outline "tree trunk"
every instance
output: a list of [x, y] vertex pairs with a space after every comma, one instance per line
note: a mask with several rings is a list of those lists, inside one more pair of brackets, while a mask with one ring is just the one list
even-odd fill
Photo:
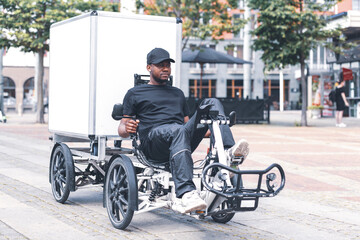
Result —
[[37, 65], [38, 67], [36, 75], [37, 81], [36, 80], [37, 86], [37, 103], [36, 118], [36, 122], [39, 123], [45, 123], [44, 118], [44, 112], [43, 93], [43, 79], [44, 67], [43, 63], [44, 57], [44, 51], [42, 48], [37, 54]]
[[[3, 66], [3, 53], [4, 49], [2, 48], [0, 48], [0, 112], [1, 110], [4, 115], [4, 104], [3, 100], [4, 86], [4, 79], [2, 74]], [[2, 120], [1, 118], [0, 120]]]
[[302, 103], [301, 120], [301, 126], [307, 126], [307, 81], [306, 77], [309, 73], [307, 71], [307, 75], [305, 77], [305, 64], [304, 60], [301, 60], [301, 76], [302, 94]]

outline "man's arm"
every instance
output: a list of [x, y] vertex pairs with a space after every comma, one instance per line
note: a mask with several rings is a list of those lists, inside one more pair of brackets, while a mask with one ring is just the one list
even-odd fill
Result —
[[[129, 137], [130, 133], [136, 133], [137, 128], [139, 123], [139, 120], [135, 120], [131, 118], [125, 118], [121, 119], [118, 129], [118, 133], [121, 137], [125, 138]], [[128, 117], [130, 116], [125, 116]]]
[[349, 107], [349, 104], [347, 100], [344, 92], [342, 92], [341, 95], [343, 99], [346, 106]]

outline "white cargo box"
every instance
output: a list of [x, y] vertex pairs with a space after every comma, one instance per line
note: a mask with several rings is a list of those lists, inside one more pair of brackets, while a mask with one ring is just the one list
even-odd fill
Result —
[[134, 84], [134, 74], [149, 74], [146, 70], [146, 57], [148, 52], [157, 46], [167, 50], [176, 63], [172, 65], [172, 73], [175, 86], [179, 86], [181, 55], [181, 40], [182, 28], [181, 23], [176, 18], [142, 15], [126, 15], [119, 13], [95, 11], [51, 25], [50, 36], [50, 71], [49, 94], [49, 131], [67, 136], [86, 138], [90, 136], [117, 136], [117, 128], [119, 123], [113, 120], [111, 116], [113, 105], [122, 102], [125, 94]]

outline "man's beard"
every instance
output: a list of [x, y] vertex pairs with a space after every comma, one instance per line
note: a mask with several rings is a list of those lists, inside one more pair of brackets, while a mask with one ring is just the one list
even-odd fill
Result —
[[161, 83], [165, 83], [169, 80], [168, 79], [164, 80], [156, 77], [154, 75], [153, 77], [156, 82], [163, 84]]

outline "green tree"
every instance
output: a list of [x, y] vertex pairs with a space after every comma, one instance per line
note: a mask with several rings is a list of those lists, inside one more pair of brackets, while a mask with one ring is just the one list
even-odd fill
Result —
[[183, 22], [183, 32], [182, 36], [183, 40], [183, 50], [185, 47], [190, 37], [194, 37], [203, 40], [208, 38], [212, 38], [212, 40], [217, 41], [224, 38], [223, 33], [232, 33], [237, 34], [243, 26], [245, 22], [244, 19], [236, 18], [230, 14], [230, 9], [237, 9], [239, 0], [229, 0], [225, 1], [219, 0], [159, 0], [145, 1], [137, 0], [136, 3], [138, 9], [143, 8], [146, 14], [181, 18]]
[[44, 53], [49, 50], [49, 46], [50, 26], [55, 23], [91, 10], [100, 10], [117, 11], [117, 5], [109, 3], [92, 0], [87, 1], [83, 0], [70, 0], [66, 1], [62, 0], [0, 0], [0, 47], [6, 47], [7, 49], [11, 47], [19, 48], [23, 51], [36, 53], [38, 70], [35, 77], [37, 78], [37, 105], [36, 122], [40, 123], [44, 123], [43, 101], [43, 75], [44, 69], [43, 65]]
[[342, 47], [336, 46], [327, 40], [331, 38], [337, 38], [341, 42], [345, 41], [341, 36], [340, 28], [332, 29], [326, 29], [327, 21], [326, 12], [331, 8], [336, 1], [325, 1], [325, 3], [319, 4], [311, 0], [248, 0], [249, 7], [253, 9], [259, 10], [258, 27], [252, 32], [256, 37], [253, 44], [254, 50], [259, 50], [263, 51], [262, 59], [265, 64], [266, 70], [272, 70], [276, 68], [281, 68], [287, 65], [293, 65], [300, 64], [301, 74], [302, 96], [302, 103], [301, 126], [307, 126], [306, 108], [307, 106], [307, 85], [305, 77], [306, 60], [309, 56], [310, 50], [321, 44], [338, 52]]

